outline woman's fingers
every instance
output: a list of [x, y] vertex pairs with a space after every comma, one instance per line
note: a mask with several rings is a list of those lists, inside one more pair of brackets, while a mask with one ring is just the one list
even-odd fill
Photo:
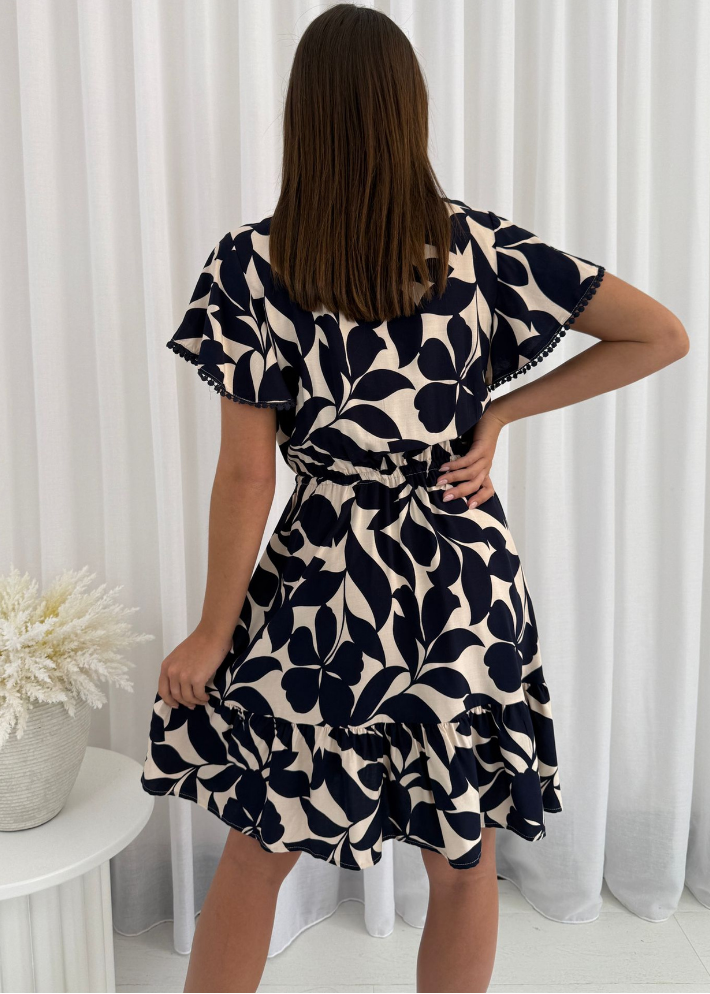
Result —
[[486, 475], [491, 470], [492, 456], [488, 449], [474, 446], [463, 456], [452, 460], [440, 467], [437, 482], [439, 486], [449, 483], [471, 480], [482, 472]]
[[469, 498], [468, 503], [469, 508], [479, 506], [493, 496], [495, 492], [493, 487], [487, 478], [478, 490]]
[[177, 707], [178, 703], [171, 693], [167, 674], [161, 671], [158, 687], [158, 692], [163, 701], [172, 708]]
[[[216, 664], [212, 669], [210, 662], [211, 656], [223, 658], [222, 645], [205, 645], [197, 639], [187, 647], [187, 640], [179, 646], [162, 662], [158, 685], [158, 694], [171, 707], [185, 706], [191, 709], [208, 704], [210, 700], [205, 684], [216, 673]], [[204, 663], [200, 658], [204, 652], [205, 658]], [[195, 664], [196, 656], [199, 662]]]
[[478, 506], [490, 498], [495, 492], [489, 474], [481, 474], [463, 483], [456, 486], [452, 486], [444, 495], [443, 500], [447, 501], [458, 498], [466, 498], [468, 503], [469, 507]]
[[490, 468], [490, 463], [483, 457], [479, 457], [464, 468], [455, 470], [448, 471], [437, 480], [437, 485], [442, 485], [462, 481], [470, 480], [483, 472], [485, 476]]
[[181, 702], [192, 709], [198, 704], [200, 703], [194, 695], [191, 680], [187, 675], [180, 678]]
[[193, 680], [192, 687], [193, 693], [198, 703], [202, 705], [203, 704], [209, 703], [210, 698], [205, 688], [204, 682]]
[[483, 471], [472, 477], [464, 482], [452, 487], [446, 491], [442, 500], [447, 501], [457, 498], [469, 496], [477, 491], [487, 478], [487, 473]]
[[443, 472], [458, 470], [467, 466], [476, 458], [476, 454], [470, 449], [465, 455], [448, 461], [440, 466], [440, 471]]
[[168, 673], [168, 679], [170, 692], [174, 700], [179, 704], [183, 704], [179, 680], [175, 674]]
[[485, 454], [477, 450], [472, 446], [466, 454], [460, 457], [450, 460], [439, 467], [440, 473], [449, 475], [469, 467], [478, 460], [485, 458]]
[[204, 682], [192, 678], [188, 675], [175, 674], [168, 672], [161, 672], [158, 687], [158, 692], [161, 698], [171, 707], [182, 705], [192, 708], [198, 705], [203, 705], [209, 703], [209, 696], [205, 689]]
[[187, 705], [193, 707], [205, 704], [209, 702], [209, 695], [205, 692], [204, 682], [189, 675], [185, 675], [181, 679], [180, 683], [183, 701]]

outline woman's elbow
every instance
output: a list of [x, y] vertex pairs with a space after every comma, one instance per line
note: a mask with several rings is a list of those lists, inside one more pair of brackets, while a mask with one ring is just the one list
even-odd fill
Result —
[[685, 328], [679, 319], [675, 320], [669, 332], [669, 339], [668, 346], [672, 357], [672, 361], [682, 358], [688, 353], [690, 344], [689, 337]]
[[689, 337], [681, 321], [674, 316], [670, 324], [667, 320], [660, 324], [650, 340], [653, 348], [659, 359], [659, 368], [666, 366], [684, 357], [689, 352]]
[[275, 467], [271, 466], [255, 468], [254, 466], [230, 466], [218, 463], [215, 480], [232, 492], [239, 492], [256, 496], [272, 497], [275, 489], [276, 478]]

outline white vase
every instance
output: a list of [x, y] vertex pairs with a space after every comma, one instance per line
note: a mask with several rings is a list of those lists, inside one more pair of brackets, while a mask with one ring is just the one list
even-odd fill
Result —
[[23, 736], [17, 740], [14, 729], [0, 751], [0, 831], [14, 831], [35, 827], [52, 819], [63, 807], [76, 780], [87, 745], [91, 715], [91, 706], [82, 700], [76, 704], [75, 716], [71, 717], [61, 703], [34, 703], [31, 709]]

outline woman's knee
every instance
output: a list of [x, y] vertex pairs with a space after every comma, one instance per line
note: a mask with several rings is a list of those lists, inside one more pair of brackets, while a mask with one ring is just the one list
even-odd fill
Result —
[[484, 828], [482, 832], [481, 845], [481, 856], [479, 860], [474, 866], [463, 868], [454, 868], [442, 854], [422, 849], [422, 856], [430, 885], [435, 888], [456, 888], [480, 884], [484, 880], [496, 877], [495, 844], [495, 828]]
[[221, 859], [228, 863], [231, 870], [238, 872], [241, 876], [248, 875], [258, 878], [263, 883], [279, 886], [293, 868], [301, 854], [300, 852], [271, 852], [264, 849], [256, 839], [230, 827]]

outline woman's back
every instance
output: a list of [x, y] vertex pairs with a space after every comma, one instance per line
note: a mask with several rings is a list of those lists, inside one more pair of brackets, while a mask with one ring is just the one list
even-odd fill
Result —
[[[191, 713], [178, 723], [160, 697], [154, 708], [155, 735], [169, 744], [185, 765], [167, 770], [157, 749], [146, 759], [146, 789], [180, 773], [179, 794], [209, 808], [274, 851], [302, 850], [355, 870], [379, 861], [383, 840], [395, 837], [442, 853], [458, 869], [480, 860], [482, 827], [508, 827], [531, 841], [545, 835], [543, 811], [561, 811], [553, 725], [531, 601], [520, 561], [497, 494], [472, 509], [465, 498], [446, 501], [446, 490], [437, 484], [442, 464], [467, 451], [494, 387], [536, 364], [554, 345], [599, 284], [604, 268], [558, 250], [504, 218], [452, 199], [449, 274], [445, 292], [421, 305], [414, 315], [381, 322], [352, 322], [324, 309], [306, 312], [275, 285], [269, 262], [269, 217], [222, 237], [206, 262], [184, 319], [167, 345], [199, 367], [200, 376], [232, 400], [276, 408], [280, 451], [296, 475], [294, 490], [253, 576], [230, 651], [208, 685], [209, 740]], [[206, 778], [194, 765], [203, 741]]]
[[443, 295], [424, 303], [415, 314], [380, 322], [355, 322], [326, 310], [305, 311], [276, 285], [269, 263], [270, 216], [224, 235], [208, 257], [184, 320], [167, 345], [200, 366], [201, 374], [228, 397], [279, 408], [280, 443], [290, 442], [285, 454], [295, 471], [340, 457], [362, 466], [379, 464], [372, 454], [415, 451], [456, 438], [477, 422], [490, 400], [490, 389], [538, 362], [556, 343], [562, 326], [599, 282], [600, 266], [550, 247], [528, 231], [491, 212], [472, 209], [461, 201], [449, 200], [452, 217], [447, 286]]

